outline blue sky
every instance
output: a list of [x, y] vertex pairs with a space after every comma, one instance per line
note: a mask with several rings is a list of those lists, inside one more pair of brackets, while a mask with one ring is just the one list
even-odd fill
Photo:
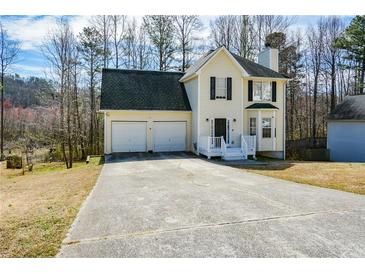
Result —
[[[22, 76], [33, 76], [46, 77], [47, 68], [48, 64], [41, 52], [41, 46], [47, 34], [54, 26], [57, 16], [0, 16], [0, 20], [7, 30], [11, 39], [18, 40], [21, 46], [21, 50], [16, 64], [12, 68], [12, 72], [20, 74]], [[70, 24], [75, 33], [80, 32], [84, 26], [88, 25], [89, 16], [69, 16]], [[297, 16], [295, 23], [292, 28], [297, 29], [304, 28], [310, 24], [314, 24], [318, 20], [318, 16]], [[215, 16], [202, 16], [204, 27], [201, 33], [201, 37], [208, 38], [209, 34], [209, 21]], [[350, 22], [352, 16], [345, 17], [346, 21]], [[141, 16], [137, 16], [137, 21], [141, 20]]]

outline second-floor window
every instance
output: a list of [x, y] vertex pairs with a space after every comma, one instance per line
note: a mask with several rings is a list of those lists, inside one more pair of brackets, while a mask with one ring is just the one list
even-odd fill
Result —
[[227, 78], [218, 78], [217, 76], [216, 81], [216, 98], [219, 99], [226, 99], [227, 95]]
[[272, 93], [271, 82], [266, 82], [256, 81], [254, 82], [253, 93], [253, 101], [271, 101], [272, 99]]

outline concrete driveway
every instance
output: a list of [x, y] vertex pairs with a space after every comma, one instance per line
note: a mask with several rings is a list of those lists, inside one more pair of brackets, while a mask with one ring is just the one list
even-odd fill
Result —
[[250, 173], [226, 166], [206, 161], [187, 154], [180, 154], [152, 154], [127, 155], [120, 159], [107, 161], [102, 171], [97, 184], [81, 209], [62, 247], [58, 257], [365, 257], [365, 196], [294, 183]]

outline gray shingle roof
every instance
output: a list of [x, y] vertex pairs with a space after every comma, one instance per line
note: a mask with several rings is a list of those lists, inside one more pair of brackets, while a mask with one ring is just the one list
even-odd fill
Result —
[[174, 72], [147, 71], [139, 70], [107, 69], [103, 69], [102, 74], [101, 99], [100, 110], [159, 110], [188, 111], [192, 110], [191, 109], [184, 85], [178, 81], [183, 75], [182, 73]]
[[278, 109], [277, 107], [269, 103], [255, 103], [251, 105], [247, 107], [245, 108], [247, 109]]
[[329, 114], [328, 119], [331, 120], [365, 120], [365, 94], [361, 95], [354, 95], [345, 97], [344, 101], [337, 105], [333, 111]]
[[[260, 77], [279, 78], [288, 79], [288, 77], [280, 73], [259, 64], [244, 58], [231, 52], [230, 53], [248, 74], [253, 77]], [[199, 59], [190, 67], [186, 71], [184, 76], [179, 81], [183, 81], [187, 79], [196, 73], [210, 58], [214, 56], [216, 52], [220, 50], [224, 46], [221, 46], [214, 50], [209, 51], [209, 52]]]
[[184, 76], [179, 80], [182, 81], [188, 78], [194, 74], [196, 72], [220, 49], [220, 47], [215, 50], [211, 50], [206, 53], [205, 55], [200, 58], [186, 70]]
[[232, 55], [248, 74], [253, 77], [262, 77], [279, 78], [283, 78], [288, 79], [288, 77], [280, 73], [261, 65], [249, 60], [242, 57], [233, 53], [231, 53]]

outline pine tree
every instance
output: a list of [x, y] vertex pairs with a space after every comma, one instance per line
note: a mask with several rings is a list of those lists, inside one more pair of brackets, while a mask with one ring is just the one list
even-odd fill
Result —
[[359, 71], [360, 79], [356, 87], [356, 90], [358, 87], [359, 92], [362, 93], [364, 92], [365, 63], [365, 16], [357, 16], [351, 21], [350, 25], [346, 29], [344, 33], [336, 42], [336, 47], [346, 50], [348, 54], [347, 54], [346, 58], [354, 61], [356, 67], [354, 68]]

